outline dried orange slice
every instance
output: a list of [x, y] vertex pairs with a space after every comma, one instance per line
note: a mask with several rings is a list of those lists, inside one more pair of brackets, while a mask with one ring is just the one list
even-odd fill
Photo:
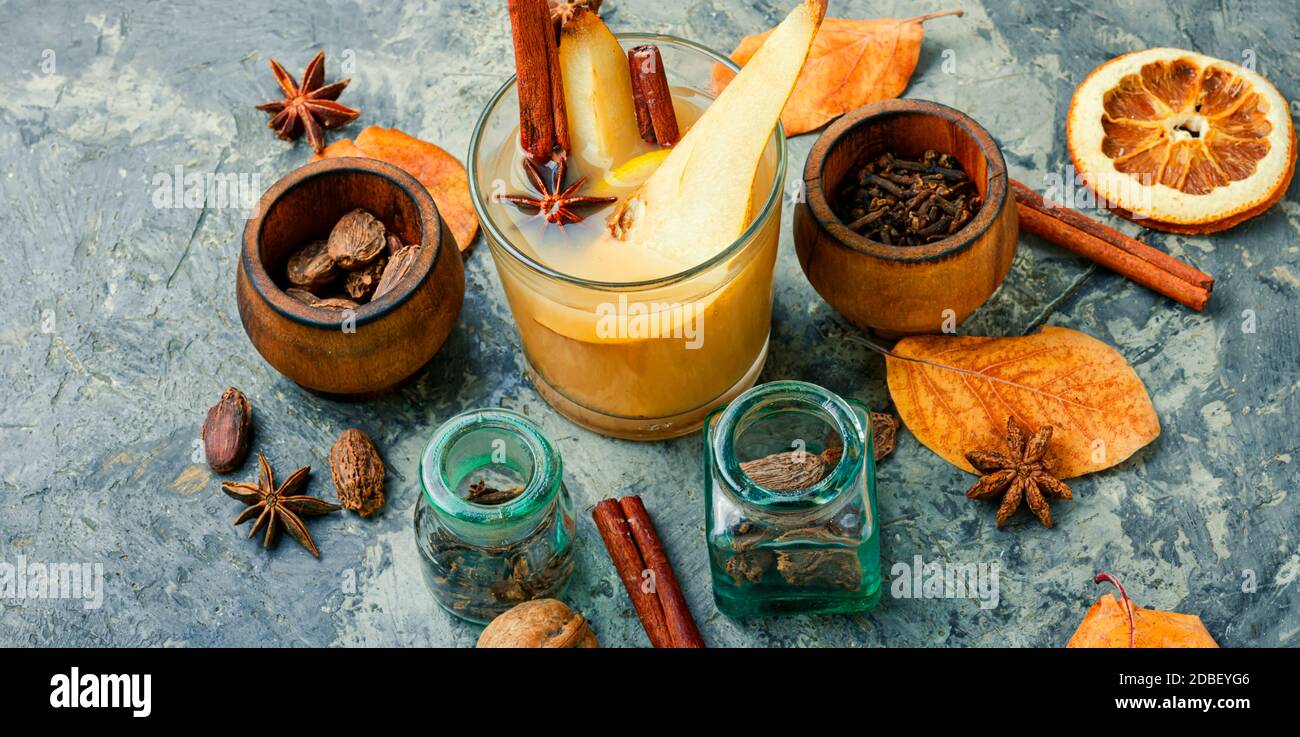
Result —
[[1197, 234], [1224, 230], [1267, 210], [1285, 194], [1294, 173], [1297, 146], [1288, 103], [1272, 84], [1251, 69], [1193, 52], [1166, 47], [1122, 55], [1098, 67], [1075, 91], [1068, 115], [1067, 134], [1071, 157], [1077, 172], [1103, 203], [1121, 215], [1162, 231]]

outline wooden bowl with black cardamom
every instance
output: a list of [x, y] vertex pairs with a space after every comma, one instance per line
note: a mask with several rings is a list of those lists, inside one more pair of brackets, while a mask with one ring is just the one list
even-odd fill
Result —
[[[415, 178], [391, 164], [368, 158], [331, 158], [307, 164], [276, 182], [261, 198], [256, 215], [246, 225], [237, 276], [236, 295], [241, 321], [252, 344], [268, 363], [287, 378], [312, 391], [326, 394], [365, 397], [390, 391], [425, 365], [442, 346], [458, 319], [464, 296], [464, 273], [460, 253], [431, 196]], [[284, 293], [288, 257], [312, 241], [327, 238], [334, 224], [346, 213], [359, 208], [371, 213], [405, 244], [422, 244], [414, 265], [394, 289], [354, 310], [339, 311], [310, 306]]]
[[[809, 154], [804, 173], [806, 199], [795, 208], [794, 237], [800, 266], [816, 291], [856, 327], [887, 337], [940, 332], [964, 320], [993, 294], [1007, 274], [1017, 249], [1018, 219], [1002, 153], [988, 132], [967, 115], [939, 103], [917, 100], [890, 100], [869, 104], [840, 118], [821, 135]], [[860, 165], [886, 152], [911, 160], [920, 160], [928, 149], [951, 154], [973, 182], [984, 204], [964, 227], [944, 239], [921, 245], [896, 246], [874, 241], [853, 231], [832, 210], [831, 204]]]

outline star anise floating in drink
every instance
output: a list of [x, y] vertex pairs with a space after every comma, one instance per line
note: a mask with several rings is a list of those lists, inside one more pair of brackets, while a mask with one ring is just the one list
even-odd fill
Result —
[[360, 112], [335, 101], [349, 83], [349, 78], [324, 86], [324, 52], [318, 52], [304, 71], [301, 85], [274, 58], [270, 59], [270, 65], [285, 96], [282, 100], [271, 101], [257, 105], [258, 109], [273, 115], [268, 124], [281, 140], [294, 140], [304, 131], [313, 150], [319, 155], [325, 148], [323, 129], [337, 129], [345, 126], [359, 117]]
[[965, 458], [983, 475], [965, 494], [972, 499], [990, 499], [1004, 493], [996, 518], [998, 529], [1016, 512], [1023, 499], [1045, 527], [1053, 527], [1047, 498], [1072, 500], [1072, 491], [1068, 486], [1053, 476], [1044, 457], [1052, 435], [1052, 425], [1044, 425], [1026, 440], [1022, 429], [1012, 416], [1007, 419], [1008, 453], [980, 450], [968, 452]]
[[561, 157], [550, 168], [554, 171], [548, 172], [548, 167], [525, 158], [525, 171], [536, 189], [543, 194], [540, 198], [526, 195], [502, 195], [502, 199], [524, 208], [535, 209], [546, 221], [561, 226], [582, 221], [585, 217], [575, 212], [573, 208], [583, 206], [605, 205], [616, 201], [617, 197], [599, 197], [581, 196], [577, 194], [587, 182], [585, 176], [562, 190], [566, 172], [565, 158]]
[[594, 12], [598, 12], [603, 0], [548, 0], [550, 16], [556, 30], [557, 39], [562, 28], [571, 21], [579, 11], [579, 8], [584, 8]]
[[234, 482], [222, 483], [222, 491], [249, 506], [232, 523], [237, 526], [251, 519], [256, 519], [248, 535], [250, 539], [262, 528], [266, 528], [263, 547], [268, 549], [275, 540], [281, 526], [318, 559], [320, 554], [301, 518], [322, 515], [339, 510], [341, 506], [313, 497], [299, 494], [306, 483], [310, 467], [300, 468], [277, 487], [270, 465], [265, 456], [259, 453], [259, 478], [257, 484]]

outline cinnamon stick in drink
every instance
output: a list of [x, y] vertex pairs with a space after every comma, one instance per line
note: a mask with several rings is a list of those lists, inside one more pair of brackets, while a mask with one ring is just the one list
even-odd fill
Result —
[[681, 138], [671, 94], [659, 49], [655, 45], [647, 44], [629, 49], [628, 56], [635, 109], [640, 135], [644, 141], [666, 147], [674, 146]]
[[524, 151], [537, 163], [549, 163], [567, 155], [570, 145], [567, 115], [555, 33], [547, 0], [509, 0], [508, 5], [516, 63], [518, 100], [520, 113], [520, 143]]

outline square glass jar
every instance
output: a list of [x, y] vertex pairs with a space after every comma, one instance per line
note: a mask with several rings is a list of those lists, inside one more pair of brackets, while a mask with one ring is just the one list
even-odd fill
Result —
[[[719, 610], [733, 619], [785, 614], [832, 614], [870, 611], [879, 600], [881, 583], [879, 537], [870, 411], [866, 405], [806, 382], [784, 381], [755, 386], [725, 407], [712, 412], [707, 422], [704, 464], [707, 538], [714, 595]], [[750, 476], [778, 461], [788, 467], [820, 469], [809, 485], [761, 485]]]

